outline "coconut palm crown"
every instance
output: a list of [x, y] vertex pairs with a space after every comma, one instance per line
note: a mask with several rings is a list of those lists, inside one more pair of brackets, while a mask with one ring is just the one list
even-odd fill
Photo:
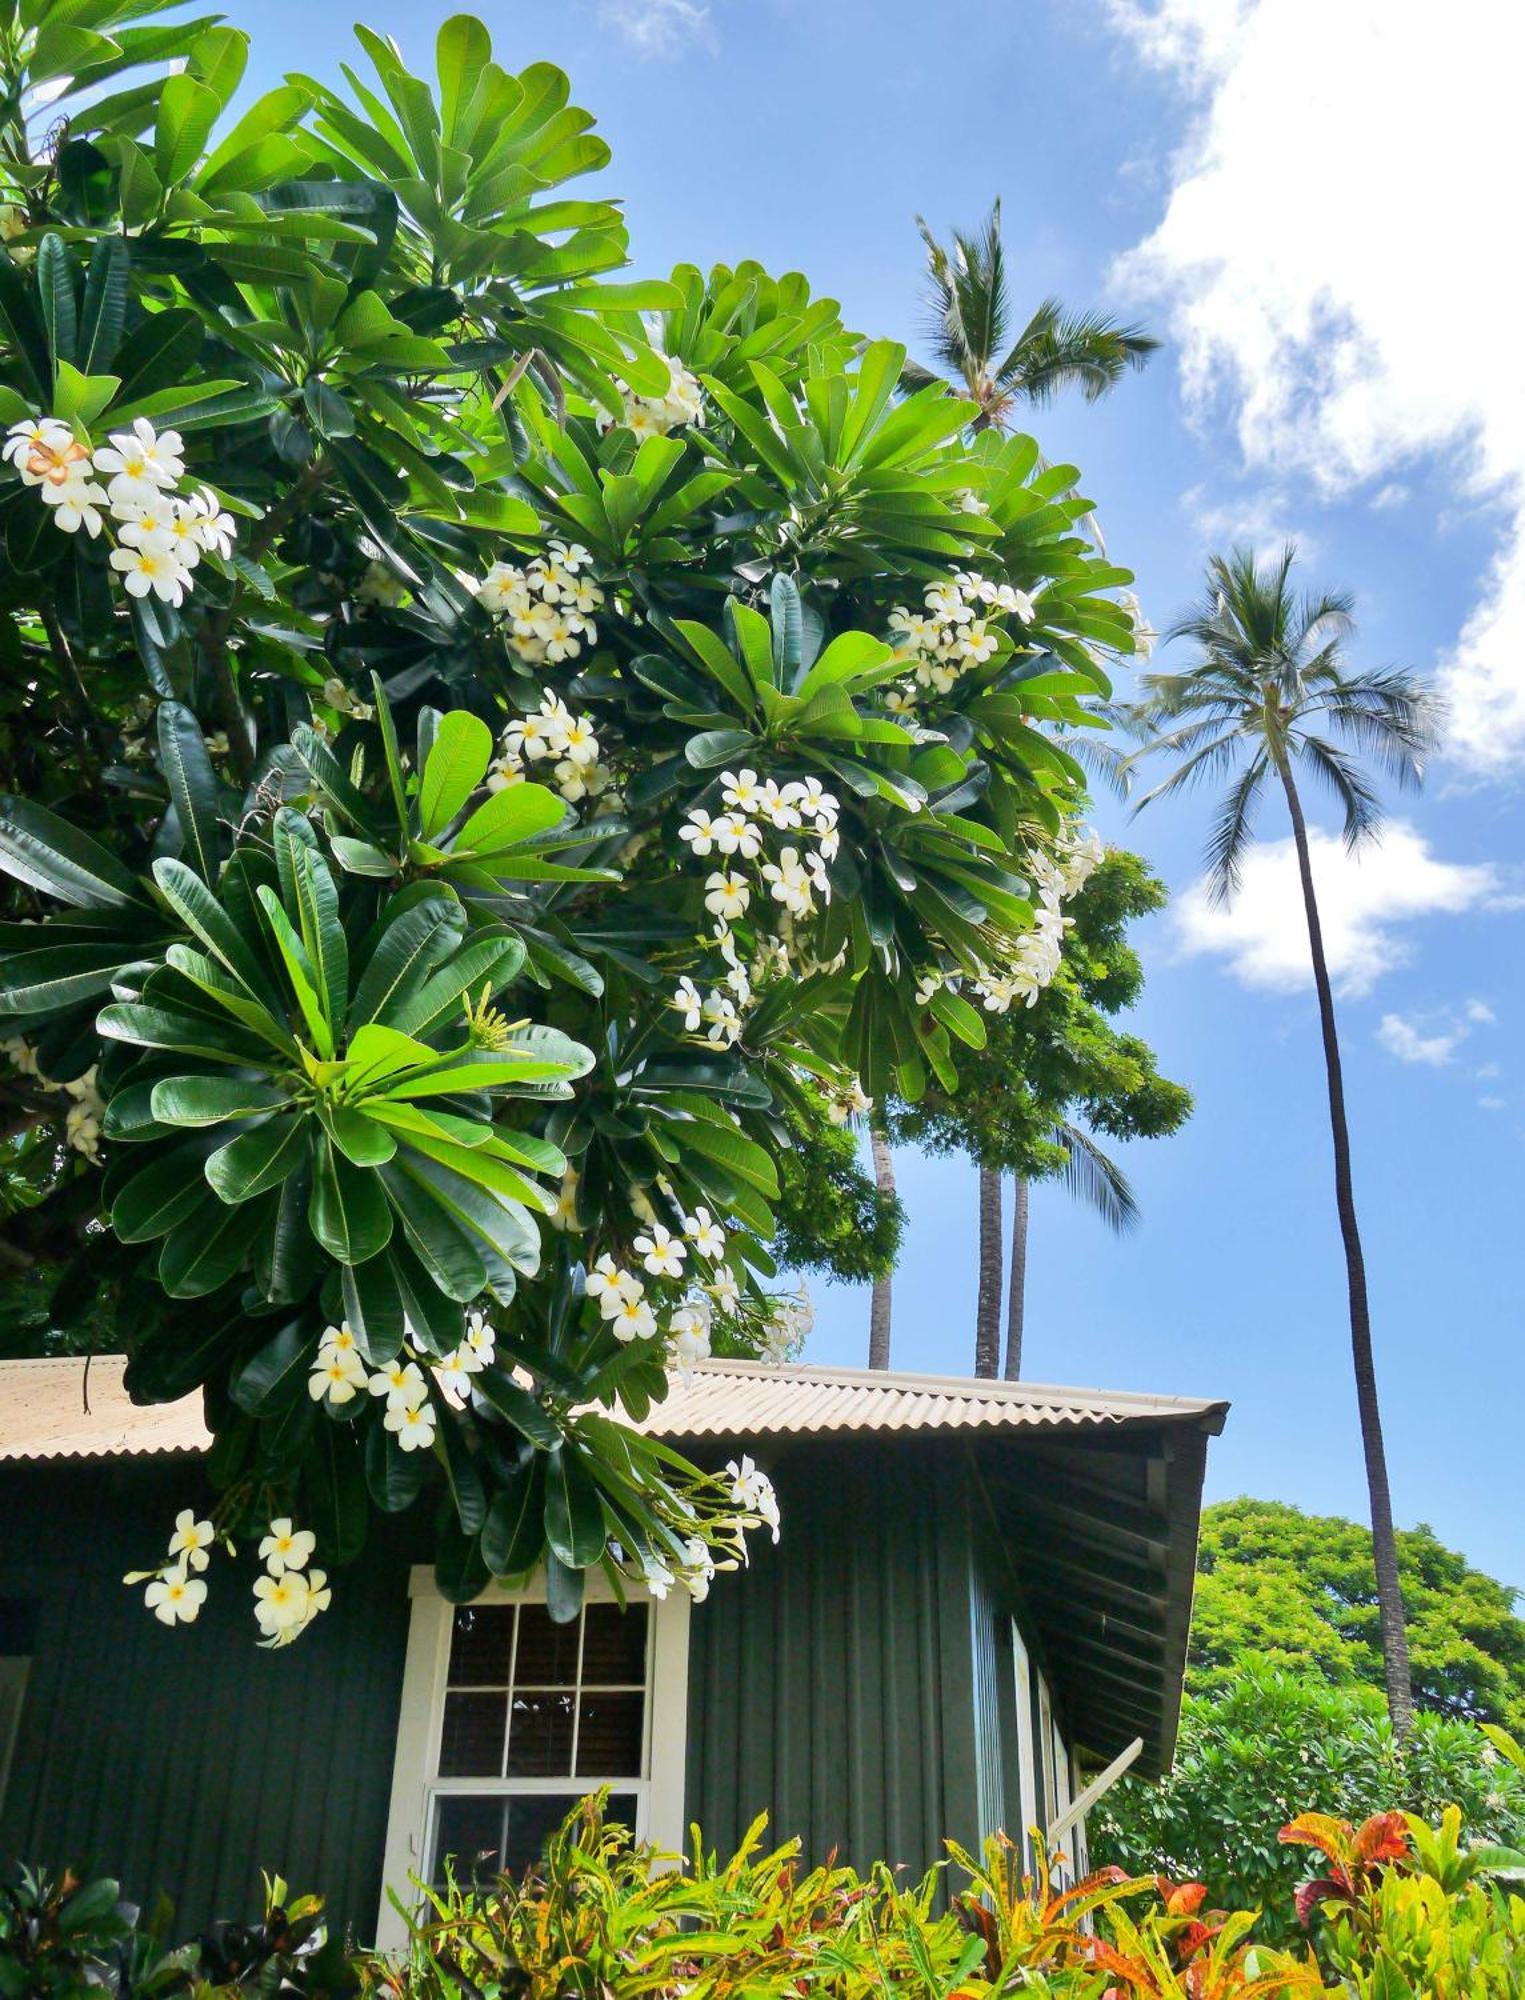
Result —
[[[940, 242], [920, 216], [916, 222], [927, 251], [927, 335], [935, 360], [980, 407], [972, 428], [1004, 427], [1018, 403], [1045, 404], [1061, 391], [1075, 387], [1091, 402], [1113, 389], [1127, 371], [1141, 369], [1160, 343], [1136, 326], [1126, 326], [1095, 312], [1070, 312], [1054, 297], [1043, 300], [1008, 347], [1007, 338], [1014, 317], [1001, 237], [1000, 199], [976, 234], [954, 231], [950, 248]], [[907, 389], [921, 388], [945, 375], [911, 363], [902, 380]]]

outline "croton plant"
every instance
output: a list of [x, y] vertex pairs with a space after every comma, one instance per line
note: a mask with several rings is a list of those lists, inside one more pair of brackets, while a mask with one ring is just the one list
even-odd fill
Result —
[[787, 1352], [801, 1319], [769, 1256], [780, 1151], [807, 1106], [956, 1084], [958, 1050], [1052, 975], [1070, 894], [1095, 853], [1079, 826], [1084, 781], [1062, 739], [1095, 723], [1107, 658], [1133, 648], [1124, 572], [1095, 552], [1074, 467], [1045, 464], [1031, 438], [968, 430], [973, 409], [937, 387], [902, 393], [902, 349], [846, 331], [835, 303], [751, 263], [629, 282], [621, 214], [603, 194], [565, 191], [609, 157], [554, 67], [501, 68], [477, 20], [446, 21], [427, 83], [389, 40], [358, 30], [367, 68], [242, 91], [249, 37], [212, 19], [168, 21], [153, 0], [0, 0], [0, 788], [7, 1271], [56, 1276], [48, 1312], [122, 1351], [137, 1400], [204, 1395], [215, 1503], [182, 1513], [166, 1559], [137, 1579], [166, 1624], [196, 1615], [219, 1544], [260, 1540], [259, 1629], [284, 1644], [329, 1600], [326, 1569], [355, 1555], [375, 1514], [433, 1504], [440, 1587], [457, 1599], [545, 1563], [552, 1608], [571, 1616], [589, 1567], [699, 1592], [776, 1513], [768, 1481], [748, 1462], [705, 1474], [634, 1426], [706, 1352]]

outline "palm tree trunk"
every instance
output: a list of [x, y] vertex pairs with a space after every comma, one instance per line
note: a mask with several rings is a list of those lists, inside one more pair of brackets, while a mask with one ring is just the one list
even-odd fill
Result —
[[979, 1221], [979, 1265], [974, 1373], [977, 1377], [996, 1378], [1000, 1362], [1000, 1314], [1003, 1274], [1002, 1213], [1002, 1178], [999, 1172], [983, 1167], [979, 1169], [978, 1211]]
[[1412, 1724], [1412, 1691], [1404, 1613], [1372, 1343], [1364, 1261], [1353, 1197], [1350, 1146], [1334, 1007], [1313, 880], [1306, 824], [1290, 769], [1279, 771], [1291, 814], [1312, 957], [1325, 1060], [1334, 1155], [1336, 1201], [1346, 1263], [1352, 1352], [1370, 1505], [1387, 1702], [1394, 1731], [1402, 1739]]
[[1004, 1376], [1008, 1380], [1018, 1380], [1021, 1374], [1025, 1325], [1025, 1287], [1029, 1209], [1029, 1184], [1025, 1177], [1019, 1174], [1014, 1177], [1014, 1200], [1012, 1221]]
[[[874, 1280], [871, 1298], [868, 1365], [872, 1369], [888, 1369], [890, 1362], [892, 1299], [892, 1276], [887, 1274]], [[870, 1125], [870, 1145], [876, 1185], [881, 1197], [891, 1201], [895, 1194], [895, 1179], [892, 1155], [885, 1132], [876, 1122]]]

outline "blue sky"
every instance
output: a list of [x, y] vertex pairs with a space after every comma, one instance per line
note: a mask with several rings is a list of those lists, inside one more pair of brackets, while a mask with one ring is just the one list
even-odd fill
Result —
[[[1136, 568], [1145, 609], [1163, 626], [1191, 594], [1209, 547], [1299, 537], [1312, 579], [1357, 593], [1361, 656], [1435, 670], [1453, 705], [1450, 749], [1381, 852], [1352, 870], [1331, 845], [1318, 850], [1337, 963], [1361, 1203], [1398, 1516], [1426, 1520], [1494, 1573], [1525, 1584], [1525, 1529], [1513, 1492], [1520, 1449], [1518, 1225], [1525, 1118], [1518, 1032], [1522, 906], [1520, 777], [1525, 765], [1525, 401], [1497, 330], [1516, 323], [1508, 246], [1487, 215], [1505, 175], [1525, 27], [1487, 0], [1453, 0], [1443, 47], [1406, 0], [939, 0], [526, 0], [482, 8], [504, 61], [557, 60], [615, 150], [609, 186], [627, 199], [637, 269], [746, 257], [804, 270], [864, 331], [913, 338], [919, 271], [912, 215], [973, 224], [999, 191], [1016, 291], [1144, 316], [1169, 344], [1150, 370], [1097, 409], [1063, 403], [1033, 425], [1048, 456], [1080, 464], [1115, 558]], [[1145, 1225], [1122, 1243], [1048, 1187], [1034, 1194], [1027, 1344], [1034, 1379], [1225, 1395], [1236, 1407], [1209, 1471], [1214, 1496], [1245, 1491], [1358, 1514], [1364, 1506], [1315, 1023], [1282, 823], [1266, 815], [1266, 853], [1231, 920], [1213, 920], [1193, 895], [1204, 803], [1157, 808], [1133, 824], [1102, 800], [1097, 823], [1149, 855], [1177, 896], [1141, 938], [1151, 979], [1136, 1021], [1199, 1104], [1183, 1136], [1130, 1153]], [[899, 1163], [911, 1228], [896, 1285], [895, 1363], [963, 1373], [973, 1349], [973, 1170], [906, 1157]], [[349, 51], [348, 10], [265, 0], [254, 55], [261, 82], [290, 66], [330, 74]], [[867, 1345], [864, 1295], [819, 1285], [812, 1359], [859, 1362]], [[442, 8], [373, 0], [364, 16], [423, 68]], [[1473, 351], [1456, 319], [1493, 329]]]

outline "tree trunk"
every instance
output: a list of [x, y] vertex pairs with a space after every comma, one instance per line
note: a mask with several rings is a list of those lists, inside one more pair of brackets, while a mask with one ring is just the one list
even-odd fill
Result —
[[974, 1373], [977, 1377], [996, 1378], [1000, 1363], [1000, 1313], [1003, 1273], [1002, 1210], [1002, 1178], [999, 1172], [982, 1167], [979, 1171], [978, 1204], [979, 1226], [979, 1266]]
[[[892, 1301], [892, 1275], [888, 1273], [874, 1280], [871, 1298], [868, 1365], [872, 1369], [888, 1369], [890, 1361]], [[876, 1123], [870, 1125], [870, 1146], [876, 1184], [881, 1197], [894, 1199], [895, 1180], [892, 1154], [884, 1130]]]
[[1029, 1185], [1025, 1177], [1019, 1174], [1014, 1177], [1014, 1198], [1011, 1239], [1004, 1376], [1008, 1380], [1018, 1380], [1021, 1375], [1025, 1326], [1025, 1287], [1029, 1209]]
[[1281, 769], [1280, 774], [1291, 814], [1311, 950], [1325, 1059], [1335, 1170], [1336, 1201], [1346, 1264], [1352, 1352], [1371, 1515], [1387, 1703], [1396, 1735], [1406, 1737], [1412, 1722], [1412, 1687], [1388, 1476], [1373, 1353], [1364, 1261], [1353, 1198], [1350, 1147], [1334, 1007], [1312, 874], [1306, 824], [1290, 769]]

